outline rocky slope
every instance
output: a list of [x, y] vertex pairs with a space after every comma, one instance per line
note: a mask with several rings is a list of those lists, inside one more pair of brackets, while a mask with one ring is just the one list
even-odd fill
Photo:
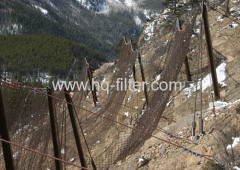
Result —
[[[191, 128], [195, 104], [195, 83], [188, 82], [181, 91], [175, 91], [171, 96], [163, 115], [176, 121], [176, 123], [161, 119], [157, 128], [153, 134], [154, 136], [145, 142], [145, 144], [134, 154], [127, 156], [125, 160], [118, 161], [115, 165], [111, 165], [109, 169], [209, 169], [213, 168], [218, 169], [222, 168], [229, 169], [239, 167], [239, 131], [240, 127], [239, 122], [239, 97], [239, 84], [240, 80], [239, 73], [239, 59], [240, 55], [237, 43], [240, 29], [237, 23], [223, 16], [217, 12], [209, 9], [209, 17], [210, 27], [214, 50], [219, 53], [215, 53], [217, 73], [221, 95], [221, 100], [213, 102], [216, 106], [216, 117], [214, 117], [212, 106], [211, 83], [207, 67], [208, 62], [206, 50], [203, 53], [203, 67], [201, 71], [203, 75], [203, 91], [202, 95], [204, 127], [205, 134], [203, 138], [196, 136], [194, 142], [197, 144], [191, 144]], [[147, 23], [139, 40], [139, 45], [142, 50], [142, 60], [147, 81], [151, 82], [159, 78], [159, 74], [164, 67], [164, 62], [167, 56], [166, 53], [161, 58], [162, 50], [162, 44], [165, 48], [171, 40], [172, 31], [166, 31], [166, 27], [170, 25], [166, 21], [168, 17], [166, 13], [169, 9], [165, 9], [165, 11], [152, 21]], [[116, 147], [121, 144], [124, 148], [124, 142], [130, 134], [128, 129], [120, 125], [111, 128], [105, 138], [101, 138], [93, 148], [93, 154], [95, 155], [103, 149], [112, 145], [107, 142], [109, 140], [116, 142], [112, 143]], [[119, 114], [126, 115], [134, 120], [140, 114], [137, 110], [126, 107], [142, 108], [145, 100], [143, 92], [137, 93], [132, 93], [128, 90], [125, 100], [123, 104], [128, 105], [119, 110]], [[199, 50], [200, 16], [198, 16], [196, 24], [192, 38], [188, 56], [193, 80], [200, 76], [197, 69], [197, 56], [199, 56]], [[231, 17], [238, 21], [239, 17], [239, 2], [236, 1], [230, 4]], [[196, 134], [199, 135], [199, 127], [198, 118], [200, 114], [200, 92], [198, 89], [196, 117], [197, 127]], [[130, 120], [118, 115], [117, 121], [129, 126], [134, 127]], [[183, 66], [178, 79], [182, 83], [186, 82], [185, 68]], [[110, 154], [114, 155], [119, 152], [114, 150], [110, 153], [106, 152], [106, 159], [114, 159]], [[182, 149], [167, 142], [182, 146], [194, 152], [193, 155]], [[108, 66], [106, 64], [102, 69], [96, 72], [97, 77], [104, 70], [108, 70]], [[139, 66], [136, 62], [138, 80], [141, 80]], [[112, 75], [110, 71], [105, 71], [105, 79]], [[209, 160], [199, 155], [209, 155]], [[117, 132], [121, 137], [111, 136]], [[167, 143], [155, 138], [166, 139]], [[91, 136], [89, 139], [95, 140]], [[150, 93], [150, 99], [152, 94]], [[99, 131], [93, 133], [93, 135]]]
[[[191, 144], [191, 133], [192, 121], [194, 110], [195, 97], [196, 93], [194, 89], [194, 84], [190, 83], [190, 87], [186, 86], [182, 91], [173, 92], [166, 109], [163, 116], [172, 117], [177, 123], [171, 123], [161, 120], [159, 123], [160, 130], [162, 127], [164, 131], [155, 129], [154, 136], [145, 142], [145, 143], [137, 153], [129, 156], [124, 160], [118, 162], [109, 169], [212, 169], [236, 169], [240, 166], [239, 157], [240, 148], [239, 141], [239, 131], [240, 127], [239, 120], [240, 117], [239, 112], [240, 101], [239, 90], [240, 77], [239, 76], [239, 62], [240, 52], [238, 48], [238, 39], [240, 30], [238, 24], [223, 16], [215, 11], [209, 10], [209, 19], [213, 44], [214, 49], [223, 55], [216, 56], [217, 68], [218, 79], [220, 83], [221, 100], [215, 101], [216, 109], [216, 117], [214, 117], [212, 106], [210, 79], [208, 73], [208, 69], [203, 69], [203, 108], [204, 128], [205, 134], [203, 138], [195, 137], [196, 144]], [[143, 48], [142, 52], [144, 53], [143, 61], [146, 63], [145, 67], [154, 67], [152, 57], [159, 57], [158, 44], [165, 43], [161, 40], [162, 22], [164, 19], [164, 15], [161, 15], [147, 24], [140, 44]], [[199, 46], [198, 42], [199, 32], [199, 21], [200, 17], [198, 17], [195, 32], [192, 37], [192, 43], [190, 47], [190, 51], [188, 55], [193, 79], [196, 79], [197, 73], [197, 57], [199, 54]], [[238, 21], [239, 17], [239, 2], [234, 1], [230, 6], [231, 16]], [[189, 153], [183, 149], [154, 138], [157, 137], [184, 147], [195, 152], [194, 154]], [[200, 114], [200, 93], [198, 90], [197, 107], [197, 134], [199, 133], [198, 129], [199, 127], [198, 118]], [[185, 69], [184, 65], [178, 79], [183, 82], [186, 81]], [[211, 160], [205, 159], [195, 155], [195, 153], [209, 155]], [[204, 68], [207, 68], [207, 55], [205, 50], [203, 57]], [[151, 73], [147, 72], [146, 74], [150, 74], [148, 77], [151, 77]], [[181, 139], [174, 138], [179, 136]]]

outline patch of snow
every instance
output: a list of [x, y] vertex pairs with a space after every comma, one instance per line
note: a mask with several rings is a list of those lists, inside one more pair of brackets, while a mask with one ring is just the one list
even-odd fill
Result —
[[200, 29], [196, 29], [195, 33], [199, 34], [200, 33]]
[[25, 140], [25, 142], [28, 142], [30, 139], [28, 136]]
[[15, 134], [19, 134], [22, 130], [21, 128], [19, 129], [15, 132]]
[[224, 16], [218, 16], [217, 19], [217, 21], [222, 22], [224, 20], [223, 17]]
[[38, 131], [38, 127], [37, 128], [36, 126], [32, 128], [36, 131]]
[[136, 24], [136, 25], [140, 25], [141, 27], [142, 23], [141, 19], [137, 16], [136, 17], [135, 15], [134, 20]]
[[49, 5], [53, 8], [57, 10], [58, 9], [50, 0], [46, 0]]
[[200, 25], [202, 23], [200, 21], [196, 21], [196, 26]]
[[145, 40], [149, 40], [153, 37], [154, 29], [154, 22], [151, 22], [146, 24], [147, 26], [145, 29], [144, 34], [145, 32]]
[[[169, 40], [167, 40], [162, 43], [165, 45], [167, 45], [168, 41]], [[161, 55], [161, 57], [162, 57], [162, 56]]]
[[48, 11], [45, 9], [36, 5], [34, 5], [35, 8], [39, 10], [40, 10], [40, 13], [41, 11], [44, 15], [48, 14]]
[[231, 8], [230, 7], [230, 12], [235, 11], [237, 7], [235, 6]]
[[[218, 81], [221, 86], [224, 87], [227, 85], [224, 82], [224, 81], [226, 78], [225, 69], [226, 71], [226, 63], [224, 62], [222, 63], [218, 66], [216, 70], [217, 74]], [[202, 92], [204, 92], [207, 88], [211, 86], [211, 74], [208, 74], [207, 76], [203, 78], [202, 83]], [[196, 85], [197, 84], [193, 83], [189, 85], [191, 86], [189, 87], [184, 89], [184, 96], [185, 94], [188, 98], [192, 96], [192, 92], [195, 92], [196, 90]], [[197, 87], [197, 91], [198, 89], [199, 91], [200, 87], [201, 80], [199, 79]]]
[[184, 4], [178, 3], [177, 2], [176, 7], [180, 7], [185, 5]]
[[25, 129], [29, 127], [31, 125], [25, 125], [23, 128]]
[[[218, 109], [226, 106], [230, 104], [229, 103], [220, 101], [216, 101], [215, 103], [214, 101], [215, 108]], [[213, 108], [213, 104], [211, 101], [209, 104], [209, 109], [212, 109]]]
[[115, 2], [120, 4], [122, 3], [118, 0], [112, 0]]
[[127, 99], [127, 104], [131, 99], [131, 95], [129, 95]]
[[140, 87], [135, 87], [137, 88], [132, 91], [132, 92], [136, 94], [141, 92], [141, 91]]
[[173, 101], [173, 99], [169, 101], [166, 105], [168, 108], [170, 105]]
[[183, 131], [181, 131], [177, 133], [179, 134], [177, 135], [182, 135], [183, 133]]
[[128, 117], [129, 116], [129, 112], [124, 112], [124, 115]]
[[108, 5], [105, 3], [101, 6], [100, 11], [96, 12], [96, 13], [101, 14], [108, 14], [110, 10], [109, 5]]
[[151, 18], [148, 11], [145, 9], [143, 12], [147, 19], [150, 19]]
[[234, 28], [238, 27], [238, 24], [235, 24], [234, 22], [230, 25], [232, 25], [232, 28]]
[[169, 15], [162, 15], [164, 19], [167, 19]]
[[240, 102], [240, 99], [239, 99], [235, 101], [234, 100], [233, 104]]
[[61, 154], [65, 155], [63, 154], [65, 154], [65, 149], [61, 149]]
[[71, 158], [70, 161], [71, 162], [75, 161], [75, 158]]
[[75, 0], [78, 2], [84, 7], [88, 9], [90, 9], [91, 5], [87, 0]]
[[240, 170], [240, 168], [238, 166], [234, 166], [233, 169], [238, 170]]
[[161, 77], [160, 73], [159, 75], [156, 76], [155, 81], [159, 81]]
[[124, 3], [129, 7], [130, 7], [134, 6], [134, 2], [131, 0], [125, 0]]
[[139, 163], [144, 161], [144, 159], [143, 158], [139, 158], [138, 163], [139, 161]]
[[16, 152], [13, 154], [13, 158], [16, 158], [18, 154], [18, 152]]
[[235, 137], [237, 138], [232, 137], [233, 141], [233, 143], [227, 146], [227, 149], [229, 149], [233, 148], [240, 143], [240, 137]]
[[167, 9], [163, 9], [165, 10], [161, 13], [164, 14], [165, 14], [171, 11], [168, 7]]

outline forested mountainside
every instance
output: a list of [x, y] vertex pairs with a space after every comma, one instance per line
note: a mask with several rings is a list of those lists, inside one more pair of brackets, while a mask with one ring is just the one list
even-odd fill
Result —
[[2, 71], [7, 71], [14, 75], [17, 79], [21, 80], [24, 76], [25, 78], [30, 77], [38, 78], [40, 73], [47, 73], [53, 77], [60, 78], [66, 78], [69, 72], [71, 68], [71, 75], [77, 75], [81, 70], [84, 57], [88, 57], [89, 61], [94, 58], [94, 63], [92, 63], [94, 67], [98, 67], [101, 63], [105, 62], [106, 60], [100, 53], [92, 50], [84, 45], [68, 40], [67, 39], [50, 35], [7, 35], [5, 36], [0, 36], [0, 62], [2, 67]]

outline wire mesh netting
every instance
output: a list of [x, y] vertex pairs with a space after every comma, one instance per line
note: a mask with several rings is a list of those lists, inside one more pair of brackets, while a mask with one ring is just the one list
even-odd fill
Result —
[[[165, 108], [170, 96], [171, 91], [165, 91], [159, 90], [161, 91], [156, 91], [150, 101], [149, 106], [145, 113], [141, 116], [140, 121], [145, 123], [145, 125], [141, 124], [137, 124], [136, 129], [144, 132], [144, 134], [133, 130], [131, 134], [126, 141], [127, 145], [123, 149], [115, 161], [116, 162], [123, 159], [128, 155], [134, 153], [147, 139], [151, 137], [151, 135], [157, 126], [161, 116]], [[186, 26], [185, 30], [182, 32], [178, 31], [175, 33], [175, 37], [170, 49], [169, 55], [167, 58], [163, 72], [162, 71], [160, 82], [167, 82], [167, 84], [172, 81], [176, 81], [182, 65], [187, 54], [189, 49], [189, 46], [196, 18], [196, 13], [192, 20]], [[159, 115], [158, 118], [148, 115], [153, 113]]]
[[[10, 122], [18, 122], [11, 126], [10, 134], [12, 141], [45, 153], [53, 155], [53, 149], [51, 136], [47, 101], [47, 97], [33, 92], [26, 91], [22, 95], [16, 94], [21, 104], [21, 106], [16, 106], [15, 103], [16, 98], [7, 96], [9, 92], [6, 87], [4, 99], [6, 105], [12, 104], [16, 108], [12, 108], [11, 112], [7, 113]], [[101, 150], [101, 152], [94, 155], [94, 159], [98, 169], [106, 169], [114, 163], [125, 158], [130, 154], [134, 153], [151, 135], [156, 128], [171, 94], [171, 91], [157, 91], [152, 96], [149, 103], [148, 108], [141, 116], [139, 122], [145, 123], [136, 123], [135, 127], [138, 131], [127, 128], [127, 130], [120, 130], [119, 133], [113, 134], [115, 140], [109, 141], [108, 147]], [[92, 111], [109, 119], [115, 120], [121, 107], [119, 103], [123, 103], [126, 96], [127, 90], [116, 90], [116, 79], [129, 80], [137, 57], [137, 52], [133, 51], [131, 43], [122, 41], [119, 51], [121, 52], [116, 65], [113, 76], [111, 78], [112, 81], [110, 87], [112, 86], [108, 99], [103, 102]], [[167, 82], [176, 81], [182, 65], [187, 54], [194, 25], [196, 18], [196, 14], [182, 32], [177, 31], [173, 41], [169, 46], [169, 55], [164, 62], [164, 68], [161, 72], [161, 77], [160, 81]], [[75, 160], [78, 156], [76, 149], [72, 146], [74, 142], [70, 121], [68, 115], [66, 103], [62, 101], [56, 101], [56, 105], [58, 118], [58, 126], [61, 146], [61, 150], [64, 160], [70, 160], [79, 163]], [[22, 169], [54, 169], [54, 161], [38, 155], [13, 147], [14, 160], [17, 167], [22, 167]], [[110, 128], [115, 123], [92, 115], [86, 123], [92, 126], [84, 129], [84, 133], [89, 134], [96, 130], [97, 134], [87, 137], [88, 145], [93, 146], [99, 141], [103, 141]], [[74, 104], [81, 107], [82, 102], [89, 93], [82, 91], [74, 92], [73, 98]], [[83, 69], [78, 81], [87, 82], [87, 67], [84, 63]], [[158, 52], [159, 55], [167, 52], [160, 45], [161, 48]], [[56, 94], [59, 99], [64, 99], [64, 95], [62, 94]], [[159, 72], [158, 68], [153, 68], [152, 72]], [[159, 117], [150, 116], [149, 113], [159, 115]], [[1, 157], [1, 168], [4, 167], [2, 156]], [[88, 150], [84, 144], [84, 151]], [[32, 122], [38, 122], [38, 126]], [[12, 115], [13, 112], [17, 115]], [[81, 117], [80, 120], [85, 119]], [[66, 151], [68, 154], [66, 157]]]
[[[107, 101], [103, 103], [100, 109], [97, 113], [113, 120], [115, 120], [121, 106], [119, 103], [123, 103], [127, 90], [123, 89], [124, 90], [117, 90], [116, 85], [117, 78], [128, 81], [132, 72], [133, 65], [135, 64], [137, 53], [133, 51], [131, 43], [127, 43], [122, 40], [119, 51], [121, 51], [116, 66], [116, 68], [113, 75], [110, 87], [115, 87], [110, 89], [110, 93]], [[103, 152], [94, 157], [98, 168], [101, 169], [107, 168], [109, 166], [113, 163], [117, 154], [116, 152], [120, 152], [120, 147], [122, 147], [126, 137], [125, 133], [118, 134], [114, 134], [118, 140], [109, 145], [109, 147], [102, 151]], [[92, 123], [94, 123], [94, 128], [88, 130], [86, 133], [89, 133], [97, 129], [99, 135], [86, 139], [89, 141], [89, 145], [92, 145], [98, 141], [102, 141], [102, 139], [106, 137], [105, 135], [109, 130], [109, 128], [115, 123], [105, 119], [99, 118], [93, 118]]]

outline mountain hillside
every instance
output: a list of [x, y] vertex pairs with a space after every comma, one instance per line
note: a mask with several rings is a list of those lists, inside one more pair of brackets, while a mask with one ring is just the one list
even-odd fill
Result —
[[45, 78], [42, 74], [46, 74], [51, 75], [51, 77], [66, 79], [67, 78], [74, 79], [67, 74], [70, 74], [76, 77], [81, 71], [82, 66], [85, 61], [84, 58], [86, 57], [90, 62], [94, 57], [94, 63], [92, 63], [94, 68], [98, 67], [107, 60], [99, 53], [90, 49], [87, 47], [78, 43], [63, 38], [50, 35], [8, 35], [4, 36], [0, 36], [0, 54], [1, 72], [6, 72], [10, 73], [19, 80], [25, 80], [29, 78], [27, 77], [32, 77], [32, 79]]
[[[113, 59], [116, 55], [114, 50], [120, 39], [124, 35], [129, 35], [137, 38], [146, 20], [157, 14], [162, 7], [161, 2], [155, 1], [159, 5], [153, 6], [157, 9], [153, 10], [151, 6], [145, 5], [145, 1], [140, 1], [143, 3], [132, 1], [100, 1], [96, 0], [92, 1], [88, 1], [72, 0], [68, 1], [62, 0], [42, 0], [38, 1], [28, 0], [21, 0], [17, 1], [13, 0], [2, 0], [0, 3], [0, 12], [1, 16], [0, 21], [0, 34], [51, 34], [64, 37], [78, 42], [87, 45], [88, 47], [101, 52], [108, 59]], [[105, 3], [105, 7], [101, 6]]]

